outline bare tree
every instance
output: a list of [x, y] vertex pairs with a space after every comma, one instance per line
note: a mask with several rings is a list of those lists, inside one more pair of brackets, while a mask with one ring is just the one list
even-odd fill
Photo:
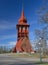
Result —
[[39, 22], [43, 23], [48, 24], [48, 0], [43, 0], [42, 6], [40, 8], [37, 13], [38, 13], [39, 18]]
[[[39, 49], [39, 47], [38, 43], [40, 42], [42, 44], [43, 52], [47, 51], [46, 50], [46, 46], [47, 46], [46, 40], [48, 40], [48, 0], [43, 0], [43, 4], [42, 5], [38, 11], [37, 13], [39, 18], [39, 21], [38, 21], [40, 25], [41, 22], [42, 26], [45, 25], [43, 29], [42, 30], [36, 29], [35, 32], [36, 37], [37, 41], [36, 45]], [[41, 37], [41, 41], [40, 39]]]

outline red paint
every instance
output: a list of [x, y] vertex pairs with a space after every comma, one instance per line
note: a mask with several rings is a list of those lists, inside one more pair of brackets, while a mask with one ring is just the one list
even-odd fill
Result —
[[17, 26], [16, 24], [17, 30], [17, 41], [16, 45], [13, 50], [13, 52], [32, 52], [33, 51], [32, 47], [30, 43], [29, 36], [28, 37], [29, 31], [28, 30], [30, 25], [28, 24], [26, 19], [24, 15], [24, 11], [22, 9], [22, 11], [21, 18], [20, 16]]

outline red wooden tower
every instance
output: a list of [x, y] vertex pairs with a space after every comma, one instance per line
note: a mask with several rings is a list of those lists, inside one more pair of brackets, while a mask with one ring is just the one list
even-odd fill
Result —
[[30, 43], [28, 33], [29, 35], [29, 30], [28, 30], [30, 25], [26, 23], [28, 22], [27, 21], [24, 15], [24, 11], [22, 9], [22, 13], [20, 19], [18, 20], [18, 24], [16, 25], [17, 29], [17, 42], [15, 48], [14, 47], [13, 52], [32, 52], [33, 51], [32, 47]]

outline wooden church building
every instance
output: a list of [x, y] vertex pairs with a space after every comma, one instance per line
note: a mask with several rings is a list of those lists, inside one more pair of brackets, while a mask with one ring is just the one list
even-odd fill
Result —
[[29, 36], [29, 28], [30, 26], [27, 22], [27, 20], [24, 15], [24, 10], [22, 10], [21, 16], [18, 21], [18, 24], [16, 25], [17, 31], [17, 42], [14, 48], [13, 47], [13, 52], [16, 52], [14, 53], [19, 52], [34, 52], [30, 43]]

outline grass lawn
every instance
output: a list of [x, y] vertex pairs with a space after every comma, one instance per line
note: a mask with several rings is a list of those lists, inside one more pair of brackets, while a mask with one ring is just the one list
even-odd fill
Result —
[[[30, 58], [39, 59], [39, 60], [34, 60], [30, 62], [32, 62], [36, 65], [48, 65], [48, 61], [48, 56], [42, 57], [42, 61], [43, 60], [41, 63], [40, 61], [40, 55], [37, 53], [29, 54], [31, 53], [7, 53], [3, 54], [0, 54], [0, 55], [4, 55], [7, 56], [5, 55], [17, 58], [25, 58], [29, 59]], [[44, 59], [46, 59], [47, 61], [46, 63], [46, 61], [44, 62], [43, 58]]]
[[34, 64], [41, 65], [48, 65], [48, 62], [37, 62]]
[[[31, 53], [33, 54], [27, 53], [5, 53], [1, 55], [7, 55], [15, 57], [25, 57], [36, 58], [40, 58], [40, 54], [38, 53]], [[48, 56], [42, 56], [42, 58], [48, 58]]]
[[34, 54], [26, 53], [10, 53], [9, 55], [13, 56], [14, 57], [23, 57], [27, 58], [25, 57], [30, 58], [35, 58], [33, 57], [38, 58], [39, 58], [39, 54], [33, 53]]
[[[38, 53], [32, 53], [34, 54], [26, 53], [10, 53], [11, 56], [18, 57], [23, 57], [27, 58], [25, 57], [36, 58], [40, 58], [40, 54]], [[42, 56], [42, 58], [48, 58], [48, 56]]]
[[[38, 53], [32, 53], [34, 54], [26, 53], [5, 53], [3, 54], [15, 57], [23, 57], [27, 58], [25, 57], [30, 58], [40, 58], [40, 54]], [[42, 56], [42, 58], [48, 58], [48, 56]]]

